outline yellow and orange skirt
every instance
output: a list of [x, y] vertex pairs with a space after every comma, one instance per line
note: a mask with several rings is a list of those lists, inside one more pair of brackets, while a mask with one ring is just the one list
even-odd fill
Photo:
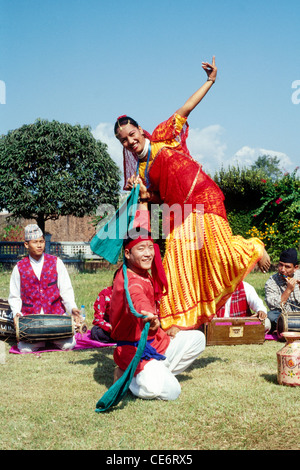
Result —
[[264, 244], [258, 238], [246, 239], [240, 236], [233, 236], [229, 224], [223, 217], [213, 214], [201, 214], [197, 212], [192, 212], [181, 225], [177, 226], [167, 238], [165, 255], [163, 261], [169, 285], [168, 294], [161, 299], [160, 313], [161, 325], [165, 331], [172, 326], [176, 326], [182, 329], [194, 329], [211, 320], [219, 308], [225, 303], [237, 286], [247, 275], [262, 257], [264, 250]]

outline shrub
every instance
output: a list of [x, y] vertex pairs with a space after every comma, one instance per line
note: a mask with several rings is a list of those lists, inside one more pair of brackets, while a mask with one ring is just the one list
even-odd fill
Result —
[[258, 208], [254, 211], [253, 215], [256, 221], [256, 225], [262, 228], [262, 225], [267, 221], [268, 225], [274, 222], [284, 225], [300, 219], [300, 181], [296, 174], [299, 167], [298, 167], [291, 173], [285, 173], [283, 177], [274, 182], [271, 180], [262, 180], [263, 185], [262, 190], [261, 203]]
[[227, 212], [238, 211], [244, 211], [246, 206], [248, 211], [253, 210], [259, 206], [262, 194], [264, 188], [261, 183], [262, 177], [260, 171], [251, 169], [236, 167], [232, 166], [226, 170], [223, 168], [214, 175], [214, 180], [218, 185], [222, 191], [225, 197], [225, 205]]
[[0, 240], [5, 241], [24, 241], [24, 231], [23, 227], [18, 225], [16, 226], [12, 225], [8, 225], [8, 226], [3, 228], [2, 232], [0, 234]]
[[280, 253], [284, 250], [290, 247], [293, 247], [299, 250], [300, 238], [300, 220], [285, 225], [283, 229], [280, 229], [280, 224], [275, 222], [271, 224], [265, 223], [265, 227], [261, 230], [254, 226], [246, 233], [250, 237], [256, 237], [262, 240], [273, 262], [278, 262]]

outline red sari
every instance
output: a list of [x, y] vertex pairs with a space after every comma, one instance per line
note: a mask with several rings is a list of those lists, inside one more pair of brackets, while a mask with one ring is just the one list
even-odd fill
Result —
[[[174, 325], [184, 329], [198, 328], [202, 323], [209, 321], [226, 301], [239, 284], [263, 256], [264, 244], [256, 238], [246, 240], [239, 236], [233, 236], [227, 220], [223, 193], [213, 180], [203, 172], [201, 165], [192, 158], [186, 146], [186, 139], [188, 135], [188, 125], [185, 117], [175, 114], [166, 121], [158, 125], [151, 136], [145, 132], [151, 143], [151, 157], [147, 168], [145, 162], [139, 164], [139, 173], [147, 185], [148, 189], [159, 194], [161, 202], [169, 206], [177, 206], [184, 217], [177, 219], [172, 214], [165, 218], [166, 249], [163, 263], [169, 286], [168, 295], [162, 298], [160, 310], [161, 323], [164, 330]], [[124, 149], [124, 167], [125, 181], [136, 171], [137, 157]]]

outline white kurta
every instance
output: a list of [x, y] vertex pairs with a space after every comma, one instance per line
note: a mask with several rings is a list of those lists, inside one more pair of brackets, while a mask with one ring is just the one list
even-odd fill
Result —
[[[263, 301], [258, 295], [256, 291], [253, 286], [244, 281], [243, 281], [247, 302], [249, 306], [249, 307], [254, 313], [258, 313], [258, 311], [262, 311], [266, 313], [267, 313], [267, 309], [264, 304]], [[225, 304], [225, 310], [224, 317], [229, 317], [230, 315], [231, 297], [230, 297]]]
[[[73, 308], [77, 308], [75, 301], [74, 293], [68, 272], [64, 264], [60, 258], [57, 258], [57, 271], [58, 277], [57, 282], [59, 291], [65, 308], [67, 313], [71, 314]], [[13, 269], [10, 281], [10, 291], [8, 300], [14, 317], [17, 313], [21, 313], [22, 302], [21, 295], [20, 274], [17, 265]], [[40, 278], [44, 262], [44, 255], [37, 261], [29, 256], [30, 263], [36, 276], [40, 281]], [[43, 314], [43, 308], [39, 314]]]

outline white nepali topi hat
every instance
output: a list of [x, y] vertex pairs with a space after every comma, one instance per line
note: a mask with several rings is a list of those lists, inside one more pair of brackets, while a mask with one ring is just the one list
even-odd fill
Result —
[[35, 240], [40, 238], [43, 237], [43, 233], [41, 229], [35, 224], [30, 224], [25, 227], [25, 241]]

